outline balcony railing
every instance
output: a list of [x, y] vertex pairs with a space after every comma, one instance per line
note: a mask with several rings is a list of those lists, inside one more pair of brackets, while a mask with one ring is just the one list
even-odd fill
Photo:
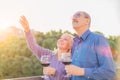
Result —
[[43, 79], [39, 76], [32, 76], [30, 77], [23, 77], [17, 78], [5, 79], [1, 79], [4, 80], [45, 80]]

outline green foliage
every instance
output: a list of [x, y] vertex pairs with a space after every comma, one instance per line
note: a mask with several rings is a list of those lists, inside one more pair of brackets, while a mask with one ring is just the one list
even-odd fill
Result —
[[5, 78], [12, 78], [21, 77], [28, 76], [41, 75], [42, 73], [42, 67], [39, 62], [40, 61], [36, 59], [36, 58], [31, 52], [28, 48], [26, 42], [25, 38], [23, 37], [18, 37], [20, 38], [14, 37], [10, 36], [12, 37], [9, 38], [5, 41], [0, 43], [1, 44], [0, 47], [0, 79]]
[[[40, 75], [44, 74], [42, 72], [42, 67], [39, 61], [32, 53], [28, 48], [26, 41], [24, 36], [20, 37], [9, 35], [9, 38], [8, 36], [7, 40], [0, 42], [0, 79], [7, 78], [15, 78], [19, 77], [34, 76]], [[63, 31], [61, 30], [57, 31], [51, 31], [44, 34], [45, 33], [34, 31], [33, 33], [36, 39], [36, 40], [40, 46], [53, 50], [55, 47], [56, 49], [56, 45], [57, 39], [65, 32], [61, 32]]]
[[51, 30], [50, 32], [46, 32], [45, 34], [41, 34], [40, 32], [40, 34], [36, 34], [35, 36], [38, 43], [40, 45], [51, 50], [52, 50], [56, 47], [57, 39], [63, 34], [62, 31], [62, 30], [57, 31], [59, 32]]
[[118, 55], [120, 55], [120, 36], [110, 36], [106, 39], [108, 39], [112, 52], [114, 60], [117, 60]]

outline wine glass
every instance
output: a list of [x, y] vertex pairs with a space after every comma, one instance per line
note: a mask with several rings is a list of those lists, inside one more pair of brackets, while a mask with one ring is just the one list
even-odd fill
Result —
[[[61, 59], [63, 64], [66, 65], [70, 65], [72, 62], [71, 56], [69, 54], [71, 53], [62, 53]], [[70, 77], [71, 75], [66, 74], [64, 77]]]
[[[49, 56], [50, 55], [42, 55], [40, 61], [42, 66], [44, 67], [48, 67], [50, 65]], [[44, 78], [48, 78], [47, 73], [46, 73], [42, 76], [40, 77]]]

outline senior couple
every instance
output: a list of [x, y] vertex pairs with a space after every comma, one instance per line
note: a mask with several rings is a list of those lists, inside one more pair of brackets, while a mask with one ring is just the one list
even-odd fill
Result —
[[[72, 35], [66, 33], [61, 36], [57, 41], [57, 51], [55, 55], [53, 55], [53, 51], [50, 50], [38, 45], [33, 35], [28, 22], [25, 16], [21, 16], [20, 20], [20, 24], [21, 24], [24, 30], [27, 43], [29, 47], [29, 48], [35, 56], [39, 59], [41, 58], [41, 56], [45, 54], [50, 56], [50, 66], [48, 67], [43, 68], [43, 73], [47, 73], [48, 78], [45, 78], [45, 80], [112, 80], [116, 77], [115, 72], [114, 62], [112, 56], [112, 55], [109, 44], [108, 43], [104, 36], [91, 32], [89, 28], [90, 28], [91, 18], [89, 14], [83, 11], [79, 11], [75, 13], [72, 18], [72, 24], [73, 28], [76, 32], [77, 36], [73, 37]], [[71, 56], [72, 62], [70, 65], [66, 65], [66, 67], [61, 61], [62, 53], [69, 53]], [[66, 77], [65, 77], [66, 73], [67, 74], [72, 76]]]

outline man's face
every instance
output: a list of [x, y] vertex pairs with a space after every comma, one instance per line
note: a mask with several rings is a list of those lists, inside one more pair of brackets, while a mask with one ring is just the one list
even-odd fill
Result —
[[87, 23], [87, 18], [84, 17], [84, 14], [76, 13], [75, 13], [72, 18], [72, 24], [74, 29], [78, 29], [84, 27], [85, 27], [88, 22]]

